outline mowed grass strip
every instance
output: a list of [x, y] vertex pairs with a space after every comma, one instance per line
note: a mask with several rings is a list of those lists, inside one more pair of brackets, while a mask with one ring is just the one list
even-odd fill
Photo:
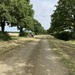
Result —
[[31, 41], [35, 39], [34, 38], [30, 38], [22, 37], [18, 37], [18, 33], [10, 33], [10, 35], [12, 39], [13, 40], [5, 41], [0, 41], [0, 54], [2, 54], [11, 50], [15, 48], [20, 46], [21, 45]]
[[70, 75], [75, 75], [75, 45], [71, 43], [65, 41], [59, 40], [51, 36], [48, 36], [50, 44], [50, 46], [52, 49], [52, 51], [53, 49], [55, 53], [61, 58], [61, 62], [65, 63], [66, 67], [68, 68], [69, 74]]

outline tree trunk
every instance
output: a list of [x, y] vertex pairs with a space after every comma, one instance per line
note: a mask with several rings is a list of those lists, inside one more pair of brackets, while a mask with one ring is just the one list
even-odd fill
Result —
[[19, 36], [24, 36], [23, 27], [20, 26], [20, 31]]
[[1, 32], [4, 32], [5, 30], [5, 19], [1, 20]]
[[4, 32], [5, 28], [5, 22], [1, 22], [1, 32]]
[[74, 33], [75, 31], [75, 14], [74, 16], [74, 20], [73, 21], [74, 23], [73, 28]]

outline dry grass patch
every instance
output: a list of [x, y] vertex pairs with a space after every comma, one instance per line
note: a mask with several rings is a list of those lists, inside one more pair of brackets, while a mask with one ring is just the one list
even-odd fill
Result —
[[13, 40], [5, 41], [0, 41], [0, 54], [1, 54], [10, 50], [19, 46], [23, 44], [31, 41], [35, 39], [34, 38], [30, 38], [20, 37], [15, 36], [17, 37], [14, 36], [13, 38], [12, 36]]
[[68, 42], [68, 43], [64, 41], [60, 40], [57, 39], [52, 37], [52, 36], [47, 37], [51, 39], [49, 39], [50, 45], [50, 46], [59, 57], [61, 57], [61, 61], [64, 62], [68, 69], [70, 73], [70, 75], [75, 75], [75, 45], [72, 44]]
[[35, 39], [40, 37], [41, 39], [43, 36], [44, 35], [39, 35], [35, 36], [35, 38], [22, 37], [18, 37], [18, 33], [9, 33], [10, 37], [11, 35], [12, 40], [6, 41], [0, 41], [0, 54], [10, 51], [10, 50], [19, 46], [28, 42], [35, 40]]
[[67, 41], [67, 43], [74, 44], [75, 44], [75, 40], [69, 40], [71, 41]]
[[14, 36], [16, 37], [20, 34], [18, 33], [7, 33], [11, 36]]

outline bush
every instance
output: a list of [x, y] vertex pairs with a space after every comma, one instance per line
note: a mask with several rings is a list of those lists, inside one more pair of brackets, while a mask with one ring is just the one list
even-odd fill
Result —
[[54, 36], [59, 39], [67, 41], [70, 39], [71, 39], [72, 35], [71, 32], [65, 31], [61, 31], [63, 32], [56, 33]]
[[11, 40], [11, 39], [10, 35], [6, 32], [0, 32], [0, 40], [5, 41]]
[[27, 37], [29, 34], [28, 32], [25, 32], [24, 35], [25, 36]]
[[24, 31], [20, 33], [19, 36], [22, 37], [27, 37], [28, 33], [29, 32], [24, 32]]
[[72, 40], [75, 40], [75, 33], [73, 31], [72, 34]]

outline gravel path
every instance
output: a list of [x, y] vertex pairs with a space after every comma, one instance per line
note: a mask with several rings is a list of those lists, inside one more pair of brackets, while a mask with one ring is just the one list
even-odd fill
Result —
[[27, 44], [23, 45], [20, 47], [15, 49], [0, 56], [0, 75], [69, 75], [67, 70], [64, 65], [60, 62], [60, 58], [54, 54], [52, 50], [51, 51], [50, 46], [47, 38], [46, 37], [46, 36], [41, 37], [43, 38], [37, 38], [33, 41]]

